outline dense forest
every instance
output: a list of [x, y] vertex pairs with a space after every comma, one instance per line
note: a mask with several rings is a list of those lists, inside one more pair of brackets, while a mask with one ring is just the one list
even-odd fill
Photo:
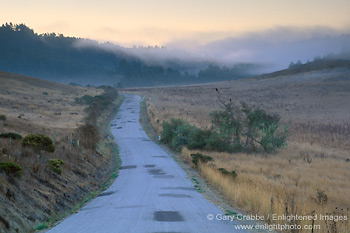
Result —
[[216, 65], [210, 65], [206, 68], [201, 70], [196, 74], [190, 74], [187, 72], [181, 72], [170, 67], [166, 68], [154, 65], [147, 65], [139, 61], [128, 62], [125, 60], [121, 60], [115, 68], [115, 73], [122, 75], [124, 77], [119, 84], [120, 87], [145, 86], [154, 85], [174, 85], [183, 84], [204, 83], [216, 81], [223, 81], [230, 80], [252, 76], [254, 73], [251, 71], [256, 71], [257, 66], [250, 64], [242, 64], [236, 65], [231, 68], [225, 67], [220, 67]]
[[33, 30], [22, 24], [18, 25], [6, 24], [0, 28], [0, 70], [38, 77], [61, 82], [65, 82], [69, 80], [78, 79], [75, 82], [84, 77], [88, 79], [95, 77], [105, 78], [109, 76], [110, 72], [118, 61], [122, 58], [127, 57], [125, 54], [117, 54], [92, 46], [80, 48], [76, 46], [77, 42], [82, 39], [71, 37], [65, 37], [54, 33], [37, 35]]
[[[95, 41], [72, 37], [66, 37], [61, 34], [50, 33], [38, 34], [24, 24], [15, 25], [11, 23], [6, 23], [0, 27], [0, 70], [10, 72], [22, 74], [64, 83], [77, 83], [81, 85], [89, 84], [94, 85], [108, 84], [121, 87], [189, 84], [229, 80], [251, 76], [257, 73], [258, 66], [253, 64], [238, 64], [231, 67], [222, 67], [214, 63], [193, 61], [193, 63], [178, 60], [170, 61], [163, 61], [153, 64], [147, 60], [138, 57], [127, 52], [127, 49], [111, 50]], [[192, 71], [197, 69], [197, 73]], [[154, 60], [158, 58], [151, 58]]]

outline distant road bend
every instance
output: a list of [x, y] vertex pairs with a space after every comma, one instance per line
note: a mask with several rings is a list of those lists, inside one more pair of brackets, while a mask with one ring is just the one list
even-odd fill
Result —
[[[236, 232], [233, 222], [215, 220], [216, 215], [225, 215], [219, 208], [204, 198], [201, 194], [197, 192], [187, 175], [171, 156], [155, 143], [149, 139], [139, 123], [139, 110], [140, 96], [125, 94], [126, 98], [116, 118], [113, 123], [118, 125], [112, 127], [111, 130], [119, 146], [122, 163], [118, 177], [110, 188], [102, 193], [76, 213], [68, 217], [47, 232], [53, 233], [57, 232], [82, 233], [112, 233], [116, 232], [125, 233], [159, 233], [163, 232], [192, 233], [215, 233]], [[208, 220], [211, 213], [214, 219]]]

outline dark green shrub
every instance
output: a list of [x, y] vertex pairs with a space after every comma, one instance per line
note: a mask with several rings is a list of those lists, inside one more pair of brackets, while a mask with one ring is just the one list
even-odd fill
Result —
[[230, 147], [230, 143], [229, 138], [221, 136], [220, 134], [214, 131], [213, 131], [207, 141], [206, 145], [206, 149], [212, 151], [217, 151], [221, 152], [225, 151], [229, 151]]
[[207, 142], [209, 139], [211, 135], [211, 131], [209, 130], [203, 130], [196, 127], [193, 127], [189, 134], [189, 137], [190, 139], [187, 146], [190, 149], [204, 149], [206, 146]]
[[228, 171], [224, 168], [219, 168], [218, 170], [224, 175], [231, 176], [235, 179], [237, 176], [237, 175], [236, 171], [232, 170], [231, 172]]
[[84, 104], [88, 105], [97, 104], [102, 108], [106, 108], [107, 106], [111, 104], [116, 97], [115, 97], [108, 93], [109, 94], [103, 93], [105, 94], [95, 96], [85, 95], [79, 98], [75, 98], [75, 102], [78, 104]]
[[98, 95], [94, 97], [94, 102], [98, 103], [103, 109], [105, 108], [112, 103], [112, 99], [109, 98], [105, 95]]
[[48, 92], [42, 92], [43, 95], [48, 95]]
[[0, 162], [0, 170], [1, 170], [5, 172], [9, 175], [9, 174], [13, 174], [20, 177], [22, 174], [22, 167], [19, 165], [15, 163], [10, 161], [5, 161], [7, 162]]
[[209, 150], [232, 153], [233, 152], [238, 152], [242, 151], [243, 147], [241, 143], [241, 136], [244, 124], [242, 120], [242, 113], [236, 108], [228, 108], [231, 110], [222, 111], [222, 110], [218, 111], [214, 111], [210, 113], [212, 123], [212, 127], [213, 131], [207, 143], [207, 149]]
[[94, 98], [94, 97], [89, 95], [85, 95], [79, 98], [75, 98], [75, 102], [78, 104], [84, 104], [88, 105], [92, 103]]
[[210, 116], [212, 124], [213, 130], [224, 136], [229, 137], [233, 140], [231, 141], [238, 140], [238, 143], [240, 139], [240, 135], [242, 128], [241, 115], [242, 114], [238, 111], [232, 113], [227, 111], [218, 110], [220, 111], [214, 111], [210, 113]]
[[237, 176], [237, 175], [236, 171], [233, 170], [232, 169], [231, 174], [233, 177], [234, 178], [238, 177]]
[[224, 168], [219, 168], [218, 170], [224, 175], [227, 175], [231, 173]]
[[64, 163], [62, 160], [58, 159], [50, 159], [48, 162], [48, 167], [54, 172], [61, 175], [62, 173], [62, 169], [61, 165], [65, 164]]
[[245, 124], [246, 128], [244, 149], [249, 152], [250, 151], [256, 151], [259, 145], [264, 151], [269, 153], [274, 152], [281, 147], [285, 146], [286, 139], [288, 132], [288, 125], [284, 125], [284, 131], [282, 131], [279, 123], [280, 117], [277, 115], [269, 114], [263, 110], [258, 108], [255, 108], [243, 103], [241, 110], [245, 115], [246, 120]]
[[175, 119], [173, 118], [169, 121], [171, 122], [164, 122], [162, 125], [163, 130], [161, 133], [162, 137], [161, 138], [161, 142], [167, 144], [171, 143], [172, 139], [177, 135], [177, 131], [176, 133], [178, 127], [184, 125], [185, 123], [185, 121], [181, 119]]
[[34, 230], [39, 231], [44, 229], [49, 228], [49, 224], [47, 223], [43, 223], [38, 225], [34, 228]]
[[0, 120], [6, 121], [4, 120], [6, 120], [6, 116], [4, 115], [0, 115]]
[[185, 124], [177, 127], [173, 137], [170, 144], [170, 147], [176, 151], [181, 151], [182, 147], [188, 145], [190, 141], [190, 137], [189, 136], [191, 132], [193, 129], [192, 125], [191, 127], [186, 121]]
[[162, 124], [163, 128], [161, 142], [167, 144], [176, 151], [180, 151], [184, 145], [191, 149], [201, 149], [205, 148], [207, 140], [209, 139], [211, 132], [210, 130], [202, 130], [196, 127], [181, 119], [175, 119], [171, 118], [170, 122], [165, 122]]
[[22, 136], [16, 133], [8, 132], [9, 133], [4, 133], [0, 134], [0, 138], [10, 138], [14, 140], [17, 140], [22, 139]]
[[113, 88], [111, 87], [104, 86], [100, 87], [105, 91], [102, 95], [98, 95], [93, 97], [89, 95], [85, 95], [79, 98], [75, 98], [75, 102], [78, 104], [84, 105], [85, 104], [89, 106], [84, 110], [86, 111], [88, 116], [87, 116], [85, 120], [87, 124], [94, 125], [96, 125], [98, 117], [102, 114], [102, 112], [108, 108], [118, 96], [118, 92]]
[[192, 163], [197, 166], [199, 161], [202, 163], [207, 163], [211, 161], [214, 161], [212, 157], [198, 153], [193, 154], [189, 155], [192, 157]]
[[29, 147], [33, 147], [34, 150], [38, 151], [45, 150], [43, 151], [53, 152], [55, 151], [55, 147], [53, 143], [52, 139], [44, 135], [38, 134], [30, 134], [23, 138], [22, 142], [22, 146], [24, 147], [29, 146]]
[[278, 124], [273, 123], [262, 129], [261, 130], [262, 135], [260, 140], [259, 143], [263, 148], [266, 152], [274, 152], [277, 150], [276, 149], [284, 147], [286, 144], [286, 137], [287, 139], [289, 125], [285, 125], [284, 127], [284, 131], [283, 131], [278, 128]]
[[235, 106], [232, 101], [224, 102], [219, 95], [219, 101], [223, 104], [224, 110], [211, 112], [210, 115], [212, 122], [213, 133], [207, 142], [206, 146], [208, 150], [235, 152], [245, 151], [248, 152], [256, 152], [263, 151], [269, 153], [274, 152], [278, 149], [286, 145], [286, 140], [288, 132], [288, 126], [284, 126], [284, 130], [280, 130], [282, 128], [279, 123], [280, 118], [276, 115], [270, 114], [263, 110], [253, 106], [243, 103], [240, 105]]
[[184, 145], [191, 149], [206, 149], [212, 151], [227, 152], [231, 153], [236, 152], [268, 152], [266, 153], [276, 152], [276, 150], [285, 146], [288, 132], [288, 125], [282, 126], [279, 123], [280, 118], [276, 115], [270, 114], [261, 109], [243, 103], [239, 106], [233, 106], [231, 100], [229, 104], [224, 104], [225, 110], [210, 112], [212, 123], [212, 130], [202, 130], [181, 119], [171, 119], [170, 122], [164, 122], [161, 142], [167, 144], [176, 151], [180, 151]]

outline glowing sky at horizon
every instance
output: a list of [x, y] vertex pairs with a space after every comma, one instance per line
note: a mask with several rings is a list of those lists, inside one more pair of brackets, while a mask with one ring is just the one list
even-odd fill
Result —
[[332, 28], [349, 32], [350, 24], [350, 0], [213, 0], [101, 0], [97, 1], [87, 0], [33, 0], [29, 1], [23, 0], [14, 0], [8, 1], [0, 0], [0, 24], [8, 22], [17, 23], [24, 23], [38, 33], [52, 32], [61, 33], [67, 36], [73, 36], [98, 40], [115, 42], [125, 46], [138, 45], [162, 45], [176, 41], [186, 40], [198, 43], [204, 43], [209, 41], [238, 35], [243, 33], [269, 29], [281, 26], [286, 27], [315, 27], [319, 26]]

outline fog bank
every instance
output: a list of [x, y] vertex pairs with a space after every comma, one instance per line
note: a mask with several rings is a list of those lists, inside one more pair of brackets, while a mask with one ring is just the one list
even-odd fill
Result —
[[[321, 57], [333, 54], [344, 53], [350, 51], [350, 31], [338, 30], [323, 27], [305, 28], [277, 27], [273, 29], [264, 31], [247, 33], [240, 36], [232, 37], [214, 41], [201, 46], [196, 46], [191, 42], [191, 52], [199, 54], [208, 59], [216, 60], [222, 64], [228, 64], [244, 62], [245, 63], [257, 63], [265, 66], [270, 71], [287, 68], [292, 61], [295, 62], [299, 60], [304, 63], [317, 57]], [[169, 47], [184, 48], [189, 48], [184, 41], [173, 41], [168, 44]]]

